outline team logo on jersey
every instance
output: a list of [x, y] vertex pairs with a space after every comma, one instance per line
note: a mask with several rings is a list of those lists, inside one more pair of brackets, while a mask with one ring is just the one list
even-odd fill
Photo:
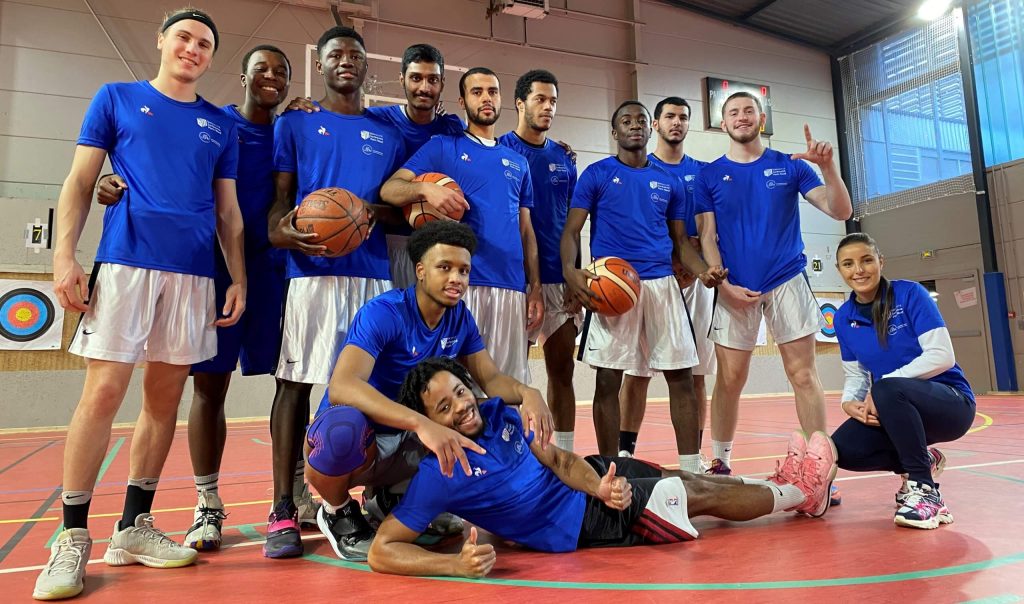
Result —
[[417, 354], [417, 351], [415, 346], [413, 346], [411, 352], [411, 354], [414, 358]]
[[679, 506], [679, 496], [671, 496], [666, 498], [665, 502], [666, 506], [675, 507]]
[[502, 158], [502, 165], [507, 168], [512, 168], [518, 171], [522, 170], [521, 166], [516, 162], [507, 158]]
[[359, 133], [362, 140], [367, 140], [378, 143], [383, 143], [385, 138], [381, 135], [367, 130], [363, 130]]
[[732, 177], [729, 175], [724, 175], [722, 179], [725, 182], [730, 182], [732, 181]]
[[502, 431], [502, 438], [505, 442], [509, 442], [512, 436], [515, 432], [515, 427], [511, 424], [506, 422], [506, 423]]
[[378, 155], [382, 156], [383, 152], [374, 148], [373, 146], [367, 143], [363, 145], [361, 149], [364, 154], [369, 156], [370, 155]]
[[322, 136], [330, 136], [330, 134], [327, 129], [323, 126], [322, 125], [318, 128], [317, 133]]
[[468, 153], [464, 152], [460, 157], [461, 161], [471, 162], [471, 159]]
[[555, 172], [558, 168], [558, 164], [553, 163], [549, 163], [548, 168], [550, 172]]
[[220, 126], [204, 118], [199, 117], [195, 119], [200, 128], [206, 128], [218, 134], [222, 133]]
[[473, 468], [473, 475], [479, 477], [487, 474], [487, 470], [482, 468], [478, 466], [477, 466]]
[[212, 137], [211, 137], [209, 133], [205, 131], [201, 131], [198, 136], [201, 141], [205, 143], [211, 143], [219, 147], [221, 143]]
[[651, 189], [659, 191], [667, 192], [671, 192], [671, 188], [668, 184], [653, 180], [649, 184]]
[[763, 172], [764, 177], [778, 176], [785, 176], [787, 173], [786, 168], [766, 168]]
[[140, 106], [140, 112], [144, 114], [149, 116], [153, 116], [153, 114], [151, 111], [149, 106], [145, 105], [144, 104], [141, 108]]
[[612, 179], [612, 183], [615, 184], [621, 184], [621, 179], [617, 176], [616, 176]]
[[511, 170], [505, 170], [504, 173], [505, 176], [508, 180], [513, 181], [517, 180], [517, 178], [515, 174], [513, 174]]
[[777, 187], [777, 185], [776, 181], [772, 180], [768, 180], [765, 184], [767, 189], [771, 190]]
[[449, 337], [447, 338], [442, 338], [440, 342], [442, 350], [446, 349], [450, 347], [454, 347], [458, 341], [458, 337]]
[[695, 180], [696, 175], [692, 174], [688, 174], [684, 176], [684, 181], [689, 182], [691, 182]]
[[668, 203], [668, 199], [661, 196], [656, 192], [651, 194], [650, 198], [653, 202], [658, 203]]
[[516, 453], [521, 455], [523, 452], [523, 442], [520, 438], [520, 440], [517, 440], [514, 444], [514, 448], [516, 452]]

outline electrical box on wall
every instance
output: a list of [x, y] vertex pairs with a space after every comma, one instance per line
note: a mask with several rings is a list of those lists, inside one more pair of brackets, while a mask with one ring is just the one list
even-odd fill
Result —
[[550, 9], [549, 0], [492, 0], [492, 10], [510, 15], [533, 19], [542, 19], [549, 13]]

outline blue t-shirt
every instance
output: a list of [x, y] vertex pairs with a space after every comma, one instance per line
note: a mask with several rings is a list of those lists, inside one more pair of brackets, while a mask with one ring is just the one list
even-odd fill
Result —
[[724, 266], [729, 269], [729, 281], [754, 291], [767, 292], [784, 283], [802, 272], [806, 265], [799, 218], [798, 193], [804, 195], [823, 183], [807, 162], [793, 159], [788, 155], [772, 149], [766, 149], [760, 158], [750, 163], [737, 163], [723, 156], [704, 167], [699, 174], [694, 194], [695, 214], [714, 212], [717, 227], [718, 243]]
[[560, 257], [560, 241], [566, 220], [568, 208], [577, 180], [576, 166], [562, 147], [548, 138], [542, 146], [536, 146], [526, 142], [512, 131], [499, 138], [499, 142], [526, 157], [529, 164], [533, 187], [534, 203], [531, 213], [531, 220], [537, 241], [541, 282], [545, 284], [556, 284], [564, 282]]
[[[397, 400], [401, 384], [408, 372], [425, 359], [438, 356], [453, 358], [468, 356], [485, 349], [474, 318], [463, 301], [445, 311], [440, 322], [434, 329], [430, 329], [422, 319], [416, 299], [415, 287], [388, 291], [371, 299], [357, 312], [342, 347], [352, 345], [362, 349], [376, 359], [368, 383], [390, 400]], [[329, 406], [328, 398], [325, 394], [317, 413]], [[379, 431], [396, 431], [390, 428], [378, 426]]]
[[[694, 208], [693, 196], [696, 185], [696, 179], [700, 171], [708, 162], [697, 160], [686, 154], [679, 164], [671, 164], [663, 161], [652, 153], [647, 156], [651, 162], [656, 164], [677, 177], [682, 182], [686, 195], [688, 208]], [[699, 237], [696, 224], [695, 213], [690, 211], [686, 220], [686, 228], [688, 237]]]
[[274, 167], [273, 124], [258, 124], [251, 122], [243, 116], [235, 105], [227, 105], [222, 108], [224, 114], [234, 121], [237, 130], [239, 151], [238, 172], [236, 186], [239, 205], [243, 217], [247, 259], [250, 252], [263, 251], [270, 247], [268, 235], [268, 215], [275, 197]]
[[[401, 135], [393, 126], [370, 115], [342, 115], [320, 107], [320, 112], [287, 111], [275, 121], [274, 142], [274, 167], [277, 172], [295, 173], [297, 182], [296, 206], [311, 192], [325, 187], [340, 187], [348, 190], [368, 203], [379, 203], [379, 188], [398, 168], [405, 153]], [[296, 250], [289, 250], [287, 278], [315, 276], [346, 276], [390, 280], [389, 263], [383, 229], [374, 228], [366, 241], [350, 254], [337, 258], [310, 256]]]
[[485, 424], [484, 432], [475, 441], [488, 452], [484, 455], [465, 450], [474, 475], [466, 476], [458, 467], [450, 479], [441, 473], [438, 458], [432, 453], [423, 459], [405, 494], [393, 512], [397, 519], [413, 531], [422, 532], [439, 513], [451, 512], [505, 539], [545, 552], [568, 552], [576, 549], [585, 510], [586, 496], [563, 483], [554, 472], [540, 463], [529, 448], [534, 434], [525, 435], [518, 411], [505, 405], [499, 397], [480, 403], [479, 412]]
[[501, 143], [489, 148], [462, 134], [453, 136], [434, 136], [402, 166], [417, 175], [429, 172], [442, 173], [454, 179], [462, 190], [470, 206], [462, 219], [474, 232], [478, 240], [478, 246], [472, 258], [471, 285], [525, 291], [526, 282], [522, 241], [519, 229], [519, 208], [533, 208], [533, 187], [526, 158]]
[[[858, 362], [871, 373], [872, 380], [876, 381], [919, 357], [923, 351], [918, 340], [920, 335], [945, 325], [937, 306], [923, 286], [915, 282], [903, 280], [894, 280], [889, 282], [894, 294], [894, 304], [889, 322], [887, 344], [885, 350], [880, 346], [875, 330], [869, 305], [860, 305], [855, 302], [855, 294], [851, 293], [850, 298], [837, 310], [833, 321], [843, 361]], [[959, 365], [955, 363], [952, 368], [928, 380], [956, 388], [973, 399], [974, 395]]]
[[592, 258], [615, 256], [630, 262], [641, 279], [654, 279], [673, 275], [672, 256], [673, 247], [668, 228], [668, 220], [685, 220], [690, 213], [683, 188], [678, 179], [651, 161], [645, 168], [635, 168], [625, 165], [614, 155], [588, 166], [581, 175], [570, 206], [586, 210], [590, 213], [591, 233], [590, 247]]
[[226, 118], [222, 110], [201, 98], [193, 102], [180, 102], [163, 95], [147, 81], [103, 84], [93, 99], [83, 119], [78, 144], [103, 149], [108, 153], [114, 172], [122, 176], [128, 187], [121, 201], [105, 209], [101, 239], [96, 256], [96, 261], [210, 277], [214, 276], [216, 219], [214, 185], [215, 179], [236, 179], [238, 165], [237, 135], [233, 121]]
[[368, 108], [367, 112], [387, 122], [399, 130], [402, 135], [405, 147], [405, 155], [402, 159], [402, 163], [414, 154], [434, 135], [461, 135], [465, 129], [465, 125], [457, 115], [449, 114], [438, 116], [428, 124], [419, 124], [412, 121], [405, 112], [405, 105], [389, 105], [387, 106], [376, 106]]

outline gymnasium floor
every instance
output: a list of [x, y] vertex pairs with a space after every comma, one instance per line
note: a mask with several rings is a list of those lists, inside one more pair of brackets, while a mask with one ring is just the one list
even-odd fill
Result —
[[[498, 563], [486, 580], [412, 579], [375, 575], [364, 565], [339, 561], [318, 532], [305, 532], [306, 554], [304, 558], [277, 562], [262, 557], [260, 549], [270, 498], [270, 452], [267, 422], [231, 423], [220, 489], [228, 508], [223, 551], [202, 555], [197, 566], [171, 570], [105, 566], [101, 560], [111, 526], [120, 513], [127, 473], [130, 428], [115, 429], [93, 501], [91, 527], [95, 540], [82, 602], [106, 602], [185, 599], [212, 602], [320, 601], [353, 595], [427, 602], [485, 600], [490, 601], [677, 601], [681, 598], [728, 602], [882, 602], [901, 601], [1010, 603], [1024, 600], [1024, 396], [983, 396], [978, 401], [979, 414], [970, 435], [942, 449], [950, 458], [942, 483], [944, 496], [957, 521], [932, 532], [897, 528], [892, 524], [893, 494], [900, 482], [896, 476], [839, 473], [844, 502], [819, 520], [782, 514], [742, 524], [698, 518], [699, 541], [669, 546], [587, 551], [556, 555], [531, 553], [498, 543]], [[35, 579], [60, 524], [59, 481], [64, 432], [7, 432], [0, 436], [0, 602], [28, 602]], [[757, 397], [743, 400], [733, 469], [746, 475], [766, 475], [783, 452], [795, 416], [791, 397]], [[184, 428], [180, 426], [155, 504], [157, 524], [179, 540], [191, 521], [195, 499]], [[651, 401], [641, 438], [639, 456], [667, 464], [676, 463], [667, 405]], [[595, 450], [589, 406], [578, 410], [576, 451], [586, 453]], [[830, 427], [840, 423], [842, 411], [830, 399]]]

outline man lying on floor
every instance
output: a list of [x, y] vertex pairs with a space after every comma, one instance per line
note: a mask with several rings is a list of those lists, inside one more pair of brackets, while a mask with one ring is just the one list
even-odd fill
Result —
[[447, 510], [500, 537], [544, 552], [569, 552], [578, 548], [671, 543], [695, 539], [699, 534], [688, 519], [702, 514], [739, 522], [782, 511], [795, 511], [811, 516], [822, 516], [829, 506], [829, 488], [836, 472], [836, 453], [828, 436], [818, 431], [808, 440], [798, 431], [790, 439], [788, 456], [769, 480], [700, 475], [663, 469], [636, 459], [593, 456], [583, 458], [549, 444], [544, 450], [524, 430], [517, 410], [507, 407], [500, 398], [477, 401], [466, 369], [449, 358], [431, 358], [417, 365], [405, 378], [399, 402], [474, 440], [487, 452], [483, 455], [467, 450], [472, 476], [455, 472], [451, 479], [442, 475], [435, 455], [424, 458], [403, 499], [381, 525], [369, 551], [369, 564], [375, 572], [409, 575], [487, 576], [497, 556], [491, 544], [478, 545], [475, 527], [459, 554], [434, 553], [412, 543], [435, 516]]

